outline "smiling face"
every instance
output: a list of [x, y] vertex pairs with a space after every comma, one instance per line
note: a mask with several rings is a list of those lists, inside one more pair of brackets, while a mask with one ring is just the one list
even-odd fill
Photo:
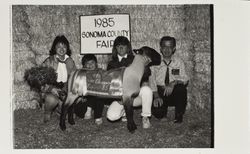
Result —
[[90, 61], [86, 61], [86, 64], [85, 62], [84, 68], [86, 68], [90, 70], [95, 70], [97, 66], [96, 62], [93, 60], [88, 60]]
[[163, 41], [161, 45], [160, 50], [162, 54], [164, 59], [170, 59], [176, 48], [175, 49], [174, 43], [170, 40], [166, 40], [164, 41]]
[[59, 57], [62, 61], [63, 60], [65, 55], [67, 51], [67, 46], [64, 44], [60, 42], [61, 43], [58, 43], [55, 47], [56, 53]]
[[128, 53], [128, 46], [126, 45], [117, 45], [116, 47], [117, 53], [118, 55], [123, 57], [124, 56]]

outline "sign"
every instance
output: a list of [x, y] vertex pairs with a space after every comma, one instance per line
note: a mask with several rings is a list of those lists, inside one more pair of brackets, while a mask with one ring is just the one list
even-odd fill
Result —
[[117, 36], [124, 36], [128, 38], [130, 41], [130, 28], [129, 15], [127, 14], [112, 14], [110, 15], [102, 15], [84, 16], [80, 16], [81, 32], [81, 54], [93, 53], [94, 54], [103, 54], [112, 53], [112, 49], [114, 41]]

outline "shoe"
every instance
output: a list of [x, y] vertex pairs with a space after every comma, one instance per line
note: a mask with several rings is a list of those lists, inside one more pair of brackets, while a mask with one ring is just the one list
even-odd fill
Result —
[[102, 118], [98, 118], [96, 119], [95, 120], [95, 124], [100, 125], [104, 122], [103, 121]]
[[142, 120], [143, 128], [146, 129], [150, 128], [151, 125], [148, 117], [142, 117]]
[[175, 118], [174, 123], [182, 123], [183, 122], [183, 118], [181, 117], [176, 119]]
[[122, 122], [127, 122], [127, 119], [125, 111], [124, 112], [121, 119]]
[[93, 118], [91, 117], [92, 109], [89, 107], [88, 107], [86, 112], [84, 116], [84, 120], [85, 118], [87, 120]]
[[121, 118], [122, 122], [127, 122], [127, 120], [126, 116], [124, 116]]

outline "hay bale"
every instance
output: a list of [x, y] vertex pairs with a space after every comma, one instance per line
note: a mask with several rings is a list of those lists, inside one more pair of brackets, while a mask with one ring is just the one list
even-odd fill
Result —
[[13, 41], [16, 42], [22, 43], [26, 43], [30, 41], [30, 37], [27, 33], [23, 32], [22, 33], [18, 33], [14, 36], [16, 37], [13, 37]]
[[155, 23], [152, 20], [143, 18], [132, 18], [131, 21], [131, 25], [134, 25], [132, 26], [131, 27], [131, 31], [135, 33], [141, 33], [148, 34], [144, 32], [148, 30], [148, 29], [152, 30], [154, 26]]
[[21, 61], [23, 62], [19, 62], [19, 64], [14, 64], [13, 71], [12, 69], [13, 73], [14, 84], [21, 82], [25, 81], [24, 80], [24, 74], [25, 70], [30, 68], [36, 65], [29, 61]]
[[195, 67], [195, 71], [199, 73], [203, 73], [207, 75], [212, 74], [210, 73], [211, 71], [211, 65], [202, 63], [196, 63]]
[[200, 86], [202, 85], [206, 85], [207, 88], [205, 89], [210, 89], [211, 86], [207, 86], [207, 85], [211, 85], [211, 74], [197, 73], [194, 75], [194, 80], [192, 81], [198, 85], [200, 85], [199, 87], [203, 87], [205, 86]]
[[22, 71], [22, 72], [26, 70], [31, 68], [32, 67], [36, 65], [31, 61], [23, 60], [18, 60], [20, 61], [16, 61], [14, 64], [15, 68], [14, 66], [14, 70], [17, 72]]
[[108, 69], [107, 68], [108, 63], [111, 59], [111, 54], [105, 54], [103, 55], [96, 55], [98, 63], [98, 68], [100, 68], [104, 70]]
[[14, 84], [16, 84], [20, 82], [24, 81], [23, 76], [24, 76], [24, 72], [13, 72], [13, 76], [12, 76]]
[[201, 109], [205, 109], [209, 111], [211, 108], [211, 100], [210, 91], [206, 90], [192, 89], [193, 92], [191, 96], [193, 100], [196, 100], [196, 102], [192, 105], [200, 110]]
[[37, 65], [41, 65], [45, 60], [45, 59], [49, 57], [49, 55], [38, 55], [35, 57], [35, 61]]
[[17, 51], [17, 52], [13, 50], [12, 57], [13, 64], [14, 64], [18, 61], [24, 61], [31, 60], [35, 58], [35, 53], [30, 50], [23, 50]]
[[30, 91], [20, 91], [16, 93], [13, 93], [13, 98], [14, 102], [19, 102], [30, 101], [35, 98], [37, 98], [38, 94], [36, 92], [32, 91], [28, 90]]
[[197, 63], [211, 64], [211, 53], [207, 52], [196, 52], [195, 54], [194, 61]]
[[[76, 42], [71, 39], [77, 39], [75, 38], [71, 38], [70, 40], [69, 38], [70, 46], [72, 53], [73, 54], [79, 55], [80, 53], [80, 43], [77, 43], [78, 42], [77, 40]], [[80, 39], [79, 41], [80, 42]]]
[[52, 43], [51, 40], [46, 37], [44, 37], [41, 35], [34, 35], [36, 36], [32, 37], [31, 42], [30, 41], [31, 45], [32, 50], [37, 54], [35, 55], [39, 55], [43, 54], [44, 55], [49, 54], [50, 47]]
[[12, 105], [13, 105], [12, 108], [12, 110], [25, 109], [34, 109], [39, 108], [39, 103], [35, 100], [31, 100], [33, 101], [14, 101]]
[[19, 42], [15, 42], [14, 44], [13, 42], [13, 49], [12, 47], [14, 53], [15, 52], [26, 51], [30, 50], [29, 45], [28, 47], [27, 43], [21, 42], [23, 43]]
[[194, 49], [194, 42], [191, 40], [186, 39], [182, 39], [177, 42], [177, 46], [179, 46], [180, 50], [189, 51], [190, 52], [194, 52], [193, 47]]
[[13, 93], [25, 92], [29, 92], [30, 90], [30, 88], [26, 82], [20, 82], [16, 84], [13, 84]]
[[197, 78], [199, 77], [195, 76], [191, 81], [193, 81], [192, 84], [192, 88], [195, 88], [201, 90], [210, 90], [211, 88], [211, 82], [207, 81], [199, 82]]
[[138, 49], [145, 45], [145, 42], [136, 41], [132, 41], [137, 39], [133, 37], [132, 37], [131, 40], [132, 40], [131, 43], [133, 49]]
[[210, 41], [208, 40], [200, 40], [202, 41], [198, 41], [194, 42], [194, 49], [199, 52], [208, 52], [210, 55], [211, 50]]

